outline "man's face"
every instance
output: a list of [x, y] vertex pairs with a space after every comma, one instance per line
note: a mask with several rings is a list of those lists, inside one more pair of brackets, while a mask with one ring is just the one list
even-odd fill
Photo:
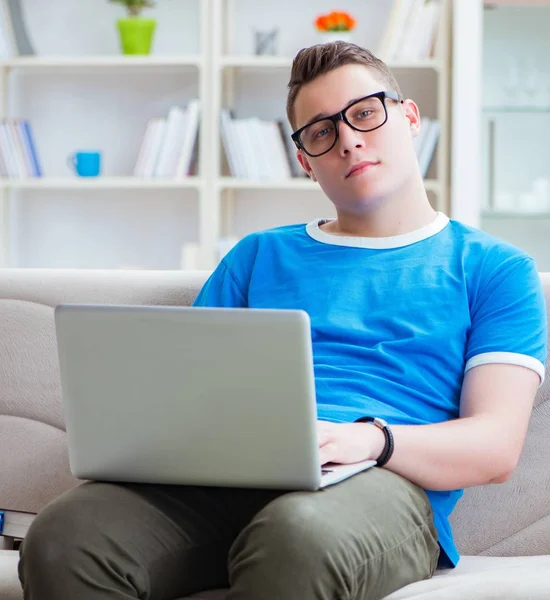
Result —
[[[417, 168], [417, 160], [411, 139], [418, 134], [420, 122], [418, 109], [412, 101], [407, 100], [402, 104], [386, 98], [388, 120], [382, 127], [370, 132], [356, 131], [342, 121], [338, 122], [339, 138], [334, 147], [327, 153], [318, 157], [309, 157], [301, 149], [298, 153], [298, 160], [314, 181], [318, 181], [324, 192], [338, 208], [352, 210], [391, 196], [413, 177]], [[374, 71], [362, 65], [352, 64], [337, 68], [305, 85], [299, 92], [295, 104], [296, 130], [312, 121], [321, 113], [328, 116], [343, 110], [354, 100], [381, 91], [387, 91], [387, 86], [379, 82]], [[360, 163], [365, 163], [362, 167], [354, 170]]]

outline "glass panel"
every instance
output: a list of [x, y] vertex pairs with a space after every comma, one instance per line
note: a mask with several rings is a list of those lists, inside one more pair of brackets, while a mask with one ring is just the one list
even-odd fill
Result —
[[546, 58], [550, 50], [550, 39], [547, 34], [550, 23], [550, 7], [522, 7], [512, 6], [488, 10], [484, 14], [484, 78], [483, 99], [485, 108], [483, 116], [485, 157], [484, 172], [485, 195], [484, 204], [485, 210], [510, 211], [530, 214], [550, 211], [550, 162], [548, 158], [550, 139], [550, 68]]

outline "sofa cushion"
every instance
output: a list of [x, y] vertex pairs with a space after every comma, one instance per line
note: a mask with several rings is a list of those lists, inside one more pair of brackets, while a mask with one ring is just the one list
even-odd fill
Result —
[[[457, 569], [439, 570], [432, 579], [412, 584], [388, 596], [383, 600], [548, 600], [550, 585], [550, 556], [537, 556], [513, 558], [489, 557], [475, 557], [462, 557]], [[196, 594], [182, 600], [225, 600], [224, 589]]]
[[[547, 600], [550, 587], [550, 556], [505, 558], [497, 557], [463, 557], [456, 570], [439, 570], [432, 579], [412, 584], [387, 596], [386, 600]], [[17, 575], [18, 553], [13, 551], [0, 551], [0, 600], [22, 600], [23, 597]], [[224, 600], [226, 593], [223, 589], [199, 593], [181, 600]]]
[[23, 600], [23, 596], [20, 583], [17, 574], [18, 552], [7, 550], [0, 550], [0, 600]]
[[61, 398], [61, 391], [54, 319], [54, 307], [60, 303], [83, 303], [187, 305], [191, 303], [207, 277], [208, 272], [156, 271], [122, 271], [43, 269], [0, 269], [0, 396], [0, 479], [5, 485], [0, 486], [0, 508], [21, 512], [37, 513], [43, 506], [79, 482], [70, 474]]

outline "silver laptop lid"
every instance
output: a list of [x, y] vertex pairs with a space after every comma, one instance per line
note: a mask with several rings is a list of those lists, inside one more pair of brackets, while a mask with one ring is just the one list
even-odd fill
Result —
[[317, 489], [320, 477], [316, 429], [316, 407], [309, 317], [304, 311], [177, 307], [59, 305], [55, 312], [64, 406], [72, 472], [83, 479], [234, 486], [277, 487], [288, 489]]

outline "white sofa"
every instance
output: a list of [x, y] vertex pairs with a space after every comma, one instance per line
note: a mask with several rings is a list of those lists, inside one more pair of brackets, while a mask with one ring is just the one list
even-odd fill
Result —
[[[22, 536], [33, 517], [47, 502], [78, 483], [69, 472], [66, 442], [62, 412], [53, 315], [53, 307], [61, 302], [189, 305], [207, 276], [204, 272], [152, 271], [0, 270], [0, 510], [5, 510], [8, 523], [4, 537], [0, 536], [0, 600], [22, 600], [22, 595], [16, 574], [17, 552], [12, 549], [15, 536]], [[458, 546], [464, 555], [457, 569], [439, 572], [432, 580], [416, 583], [394, 593], [385, 600], [550, 600], [550, 384], [548, 380], [539, 391], [522, 459], [513, 477], [506, 483], [467, 490], [452, 518]], [[224, 590], [195, 594], [194, 599], [222, 600]], [[546, 293], [550, 300], [550, 274], [541, 274]], [[264, 597], [269, 600], [269, 589]]]

